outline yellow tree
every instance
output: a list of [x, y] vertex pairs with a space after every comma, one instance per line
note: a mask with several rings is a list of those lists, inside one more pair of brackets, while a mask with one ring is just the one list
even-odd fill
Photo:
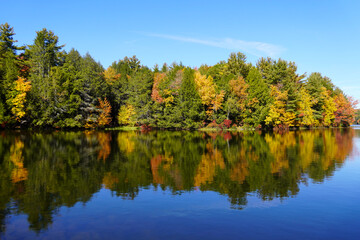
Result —
[[244, 112], [245, 114], [246, 106], [246, 102], [248, 95], [247, 90], [249, 86], [245, 81], [243, 77], [240, 76], [236, 79], [230, 80], [229, 83], [230, 88], [231, 92], [235, 99], [229, 98], [228, 102], [229, 104], [229, 101], [235, 101], [235, 107], [241, 117], [245, 117]]
[[325, 126], [329, 126], [332, 124], [334, 117], [335, 119], [335, 114], [334, 114], [337, 109], [336, 106], [334, 99], [331, 97], [329, 91], [324, 87], [322, 87], [321, 97], [320, 97], [323, 103], [323, 107], [322, 105], [323, 111], [323, 125]]
[[303, 126], [314, 126], [318, 125], [318, 121], [314, 118], [314, 111], [312, 107], [315, 103], [311, 96], [303, 86], [300, 90], [300, 94], [299, 109], [299, 115], [300, 121], [299, 119], [299, 124]]
[[135, 115], [135, 109], [132, 105], [129, 104], [121, 106], [118, 116], [118, 121], [120, 125], [134, 125], [135, 123], [132, 118], [133, 115]]
[[121, 75], [116, 73], [115, 69], [111, 67], [108, 67], [104, 72], [104, 77], [107, 83], [111, 85], [117, 80], [120, 79]]
[[211, 76], [205, 77], [207, 76], [203, 75], [198, 71], [196, 71], [195, 74], [195, 80], [197, 91], [198, 91], [203, 105], [205, 106], [207, 115], [210, 117], [218, 110], [222, 108], [222, 104], [224, 95], [224, 91], [221, 91], [217, 94], [216, 90], [215, 85]]
[[286, 111], [286, 103], [288, 99], [288, 95], [287, 91], [281, 92], [277, 87], [273, 86], [271, 86], [271, 95], [274, 99], [274, 101], [270, 108], [269, 114], [268, 115], [265, 120], [265, 124], [267, 125], [271, 125], [275, 126], [283, 124], [286, 126], [291, 127], [289, 126], [294, 126], [295, 117], [296, 117], [295, 113]]
[[26, 96], [28, 91], [29, 92], [31, 88], [31, 82], [26, 80], [25, 78], [19, 77], [18, 78], [15, 82], [14, 89], [11, 93], [11, 97], [8, 101], [10, 106], [11, 106], [11, 111], [15, 116], [16, 120], [20, 120], [25, 114], [25, 109], [24, 105], [26, 101]]

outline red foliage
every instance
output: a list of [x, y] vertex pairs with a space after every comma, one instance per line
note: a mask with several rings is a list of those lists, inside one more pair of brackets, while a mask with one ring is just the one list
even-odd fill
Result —
[[230, 132], [226, 132], [223, 136], [224, 140], [231, 140], [232, 138], [232, 136]]
[[152, 128], [150, 128], [152, 127], [146, 124], [144, 124], [140, 126], [140, 128], [142, 132], [146, 132], [151, 131]]
[[232, 121], [228, 119], [225, 119], [222, 124], [223, 124], [223, 126], [227, 127], [225, 128], [230, 128]]
[[356, 106], [358, 102], [351, 97], [347, 97], [347, 98], [342, 94], [339, 95], [334, 98], [336, 106], [337, 109], [334, 114], [335, 114], [335, 118], [334, 123], [335, 126], [341, 126], [339, 125], [347, 126], [351, 125], [354, 122], [355, 118], [355, 111], [356, 113], [355, 106]]

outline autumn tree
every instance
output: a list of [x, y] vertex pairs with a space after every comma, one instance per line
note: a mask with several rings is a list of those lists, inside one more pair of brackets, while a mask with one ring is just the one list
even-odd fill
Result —
[[16, 82], [14, 90], [12, 93], [12, 98], [8, 99], [9, 105], [13, 107], [11, 107], [11, 111], [14, 115], [17, 121], [18, 120], [19, 121], [25, 114], [25, 108], [24, 106], [26, 99], [27, 92], [29, 92], [31, 88], [31, 82], [26, 80], [26, 79], [19, 77], [17, 81]]
[[247, 92], [248, 86], [243, 77], [238, 77], [237, 79], [233, 79], [229, 81], [230, 91], [230, 95], [228, 98], [226, 103], [227, 119], [229, 119], [230, 112], [231, 113], [233, 113], [233, 118], [236, 120], [243, 120], [245, 117], [246, 105], [248, 94]]
[[133, 106], [128, 104], [129, 105], [124, 105], [120, 108], [118, 116], [118, 121], [120, 125], [129, 125], [133, 126], [135, 123], [134, 119], [133, 121], [133, 116], [136, 114], [135, 109]]
[[334, 99], [330, 96], [330, 91], [328, 90], [324, 87], [322, 87], [321, 90], [322, 90], [321, 95], [321, 101], [323, 102], [322, 109], [323, 107], [323, 111], [322, 115], [323, 115], [322, 121], [322, 125], [325, 126], [329, 126], [332, 124], [335, 117], [335, 114], [334, 114], [337, 109], [336, 106]]
[[276, 126], [283, 125], [286, 127], [289, 127], [294, 126], [295, 117], [296, 117], [295, 113], [289, 112], [286, 111], [286, 102], [288, 98], [288, 95], [286, 91], [285, 92], [281, 92], [277, 87], [273, 86], [271, 88], [271, 94], [274, 99], [274, 101], [270, 108], [269, 113], [265, 120], [266, 125]]
[[299, 124], [303, 126], [316, 126], [320, 123], [315, 119], [314, 115], [314, 111], [312, 107], [315, 103], [315, 101], [308, 92], [305, 87], [302, 87], [299, 94], [300, 96], [299, 107], [298, 111], [299, 113], [298, 117], [299, 119]]
[[100, 112], [97, 122], [98, 122], [98, 126], [102, 127], [110, 124], [111, 120], [111, 106], [109, 102], [105, 96], [105, 98], [104, 100], [98, 99], [99, 100], [99, 104], [98, 108]]
[[341, 93], [334, 97], [335, 107], [336, 107], [334, 123], [335, 126], [348, 126], [352, 124], [355, 120], [355, 111], [356, 113], [355, 106], [357, 105], [357, 101], [353, 100], [354, 99], [350, 97], [346, 97]]
[[204, 105], [206, 110], [206, 114], [211, 118], [214, 114], [217, 111], [222, 108], [222, 104], [224, 95], [224, 91], [219, 91], [219, 93], [216, 92], [215, 83], [214, 85], [213, 79], [211, 76], [207, 77], [205, 75], [201, 75], [199, 71], [195, 71], [195, 78], [194, 80], [196, 84], [196, 88], [200, 96], [202, 104]]
[[121, 74], [117, 73], [116, 72], [114, 68], [110, 66], [110, 67], [107, 68], [104, 72], [104, 77], [107, 83], [111, 85], [118, 80], [121, 76]]
[[166, 75], [167, 74], [163, 73], [156, 72], [154, 75], [154, 81], [152, 89], [152, 95], [151, 93], [152, 100], [158, 103], [162, 103], [164, 100], [161, 96], [159, 86], [163, 81], [165, 79]]

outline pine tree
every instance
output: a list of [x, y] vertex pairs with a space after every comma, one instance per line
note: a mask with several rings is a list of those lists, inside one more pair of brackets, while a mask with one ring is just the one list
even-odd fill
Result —
[[257, 126], [264, 123], [265, 119], [268, 114], [271, 101], [270, 90], [269, 86], [262, 77], [258, 69], [254, 67], [252, 67], [249, 72], [248, 77], [247, 75], [246, 81], [248, 85], [248, 111], [247, 116], [245, 120], [246, 123], [253, 126]]
[[54, 117], [56, 114], [54, 107], [53, 96], [57, 94], [54, 92], [57, 88], [56, 84], [51, 77], [51, 71], [53, 67], [59, 66], [62, 64], [62, 60], [60, 50], [64, 45], [58, 46], [58, 37], [51, 31], [44, 28], [43, 30], [37, 32], [37, 34], [33, 44], [28, 46], [29, 48], [26, 53], [28, 55], [31, 69], [29, 81], [30, 79], [32, 86], [29, 96], [30, 100], [29, 105], [29, 109], [35, 122], [35, 125], [43, 126], [46, 125], [53, 125]]
[[187, 68], [184, 70], [184, 74], [179, 93], [179, 103], [178, 105], [180, 109], [182, 119], [182, 123], [184, 127], [189, 128], [195, 128], [199, 127], [204, 116], [204, 111], [203, 107], [201, 103], [201, 99], [196, 89], [196, 85], [194, 79], [195, 77], [194, 72], [191, 68]]

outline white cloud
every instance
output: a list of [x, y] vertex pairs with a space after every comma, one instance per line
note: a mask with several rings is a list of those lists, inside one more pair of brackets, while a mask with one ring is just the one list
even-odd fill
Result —
[[236, 39], [228, 38], [212, 40], [201, 39], [171, 35], [161, 34], [156, 34], [152, 33], [150, 34], [146, 34], [144, 35], [155, 37], [173, 40], [177, 41], [195, 43], [210, 46], [221, 48], [246, 52], [259, 57], [264, 55], [272, 57], [275, 57], [285, 50], [283, 47], [276, 45], [262, 42], [258, 42], [246, 41]]

